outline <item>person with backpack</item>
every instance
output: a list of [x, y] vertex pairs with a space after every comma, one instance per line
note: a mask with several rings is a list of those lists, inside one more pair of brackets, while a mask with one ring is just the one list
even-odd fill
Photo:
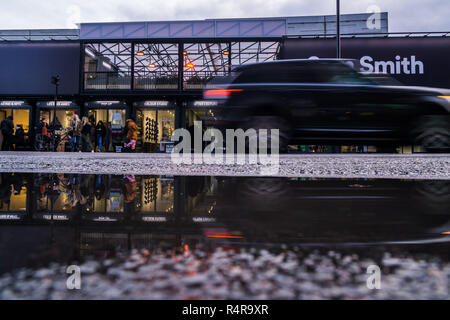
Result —
[[9, 116], [3, 120], [0, 125], [2, 136], [3, 134], [3, 139], [1, 149], [3, 151], [10, 151], [12, 148], [14, 129], [13, 119], [12, 116]]

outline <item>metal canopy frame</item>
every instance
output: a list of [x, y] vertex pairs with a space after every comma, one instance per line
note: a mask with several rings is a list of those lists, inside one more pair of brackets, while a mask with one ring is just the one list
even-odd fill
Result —
[[211, 39], [179, 39], [171, 42], [166, 39], [157, 40], [113, 41], [82, 41], [82, 58], [84, 62], [84, 67], [81, 71], [85, 91], [98, 90], [145, 90], [154, 91], [158, 89], [186, 90], [191, 89], [203, 89], [212, 78], [218, 76], [225, 76], [231, 72], [232, 67], [244, 64], [273, 60], [277, 59], [281, 46], [282, 38], [276, 38], [271, 39], [263, 38], [259, 39], [231, 39], [227, 40]]

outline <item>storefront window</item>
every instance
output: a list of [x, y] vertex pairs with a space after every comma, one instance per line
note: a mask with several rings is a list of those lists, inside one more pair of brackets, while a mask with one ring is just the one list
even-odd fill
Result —
[[[70, 126], [70, 122], [76, 110], [75, 109], [71, 109], [69, 110], [56, 110], [56, 123], [61, 125], [63, 127], [61, 128], [66, 128]], [[46, 109], [42, 109], [41, 111], [40, 109], [40, 119], [41, 119], [49, 125], [49, 124], [53, 123], [53, 114], [54, 114], [53, 110]]]
[[167, 148], [167, 145], [172, 145], [172, 135], [175, 128], [175, 111], [166, 109], [162, 110], [148, 109], [138, 110], [136, 120], [139, 128], [138, 137], [138, 143], [137, 145], [138, 151], [147, 152], [166, 152]]
[[100, 120], [104, 123], [110, 123], [113, 131], [121, 131], [125, 124], [126, 119], [125, 118], [125, 109], [94, 109], [93, 110], [89, 110], [88, 115], [89, 118], [94, 120], [96, 125]]
[[15, 109], [3, 108], [1, 109], [0, 110], [0, 122], [3, 121], [6, 117], [11, 116], [13, 117], [14, 129], [15, 130], [18, 125], [23, 127], [25, 133], [28, 133], [30, 124], [29, 120], [30, 116], [30, 111], [26, 109]]
[[[103, 137], [102, 146], [102, 151], [112, 151], [121, 152], [124, 142], [123, 129], [126, 124], [127, 106], [125, 103], [118, 101], [95, 101], [84, 104], [88, 110], [87, 115], [91, 123], [92, 123], [96, 126], [101, 120], [105, 126], [106, 132]], [[101, 142], [97, 140], [94, 144], [97, 151]], [[92, 140], [96, 140], [96, 138], [91, 137]]]
[[[31, 107], [23, 101], [0, 101], [0, 123], [8, 117], [12, 117], [12, 123], [13, 129], [7, 140], [0, 132], [0, 145], [2, 146], [2, 150], [21, 150], [29, 148], [29, 138], [28, 136], [30, 128], [30, 113]], [[20, 128], [19, 132], [16, 131]]]

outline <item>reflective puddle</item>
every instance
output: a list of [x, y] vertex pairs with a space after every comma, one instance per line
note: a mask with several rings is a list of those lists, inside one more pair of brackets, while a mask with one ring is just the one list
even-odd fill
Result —
[[63, 262], [82, 259], [87, 256], [108, 257], [118, 252], [136, 248], [157, 249], [187, 248], [200, 246], [214, 248], [218, 246], [234, 248], [245, 246], [278, 246], [282, 244], [318, 247], [384, 245], [429, 245], [444, 242], [444, 252], [448, 249], [446, 243], [450, 238], [450, 181], [390, 180], [279, 178], [140, 176], [125, 175], [35, 174], [2, 173], [0, 193], [0, 273], [27, 266], [40, 266], [53, 262]]

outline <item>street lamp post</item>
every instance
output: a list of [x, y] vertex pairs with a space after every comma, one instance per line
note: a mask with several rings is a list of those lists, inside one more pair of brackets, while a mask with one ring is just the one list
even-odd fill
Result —
[[341, 40], [340, 21], [340, 0], [336, 0], [336, 49], [337, 53], [336, 54], [337, 58], [341, 58]]
[[57, 104], [58, 94], [58, 90], [60, 79], [59, 75], [57, 75], [51, 77], [51, 83], [55, 85], [54, 107], [53, 120], [53, 131], [52, 133], [53, 151], [56, 151], [56, 133], [55, 135], [56, 129], [56, 116]]

